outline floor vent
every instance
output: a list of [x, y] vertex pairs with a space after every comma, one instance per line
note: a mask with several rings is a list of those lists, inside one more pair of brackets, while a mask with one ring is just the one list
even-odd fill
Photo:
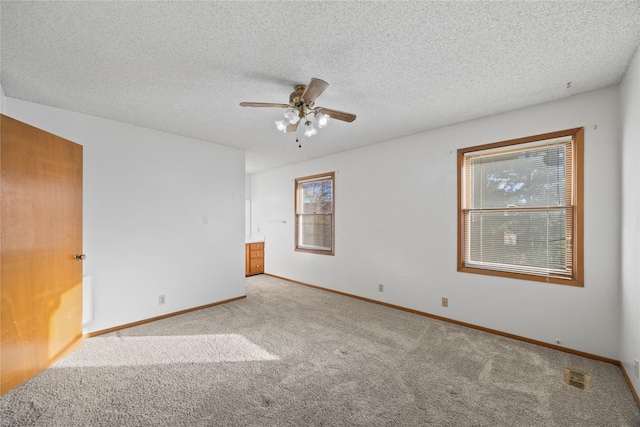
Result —
[[566, 368], [564, 372], [564, 382], [569, 385], [582, 390], [588, 390], [590, 381], [590, 375], [579, 371], [573, 370]]

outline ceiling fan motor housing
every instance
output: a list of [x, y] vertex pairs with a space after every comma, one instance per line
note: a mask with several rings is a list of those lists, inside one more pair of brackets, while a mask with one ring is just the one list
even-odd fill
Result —
[[296, 85], [293, 92], [290, 95], [290, 99], [289, 103], [291, 107], [299, 109], [300, 107], [313, 108], [314, 102], [310, 102], [302, 99], [302, 96], [307, 89], [307, 85]]

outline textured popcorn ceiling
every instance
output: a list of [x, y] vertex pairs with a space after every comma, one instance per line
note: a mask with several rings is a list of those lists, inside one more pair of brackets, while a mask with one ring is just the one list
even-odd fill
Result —
[[[246, 150], [248, 173], [413, 134], [447, 125], [568, 96], [619, 83], [640, 43], [640, 2], [159, 2], [1, 2], [1, 83], [6, 96], [134, 124]], [[279, 133], [274, 124], [283, 110], [239, 107], [241, 101], [286, 103], [295, 83], [307, 83], [313, 77], [324, 79], [331, 85], [315, 104], [358, 114], [355, 123], [333, 121], [313, 138], [302, 137], [302, 148], [297, 147], [294, 134]]]

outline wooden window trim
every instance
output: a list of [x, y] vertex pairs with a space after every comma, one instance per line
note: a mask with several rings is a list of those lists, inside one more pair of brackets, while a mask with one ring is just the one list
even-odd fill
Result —
[[[334, 256], [335, 252], [335, 176], [335, 172], [330, 172], [295, 178], [294, 189], [294, 247], [295, 251], [317, 254]], [[330, 177], [332, 184], [332, 202], [331, 225], [331, 249], [329, 250], [303, 248], [298, 246], [299, 239], [298, 214], [298, 189], [299, 183], [324, 177]]]
[[[458, 184], [457, 192], [458, 206], [458, 242], [457, 271], [463, 272], [558, 284], [582, 287], [584, 286], [584, 267], [583, 263], [584, 255], [584, 127], [565, 130], [510, 140], [459, 149], [457, 153], [457, 162]], [[464, 265], [465, 239], [463, 203], [464, 191], [464, 179], [462, 174], [466, 153], [504, 147], [547, 139], [559, 138], [565, 136], [573, 136], [573, 144], [574, 167], [573, 174], [573, 205], [574, 209], [573, 230], [573, 257], [572, 261], [573, 271], [571, 278], [559, 278], [468, 267]]]

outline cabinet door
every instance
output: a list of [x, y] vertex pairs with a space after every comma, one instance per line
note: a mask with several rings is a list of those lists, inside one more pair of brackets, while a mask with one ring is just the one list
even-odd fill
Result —
[[259, 274], [263, 273], [264, 271], [264, 263], [263, 259], [259, 258], [261, 259], [251, 259], [250, 270], [250, 275]]

